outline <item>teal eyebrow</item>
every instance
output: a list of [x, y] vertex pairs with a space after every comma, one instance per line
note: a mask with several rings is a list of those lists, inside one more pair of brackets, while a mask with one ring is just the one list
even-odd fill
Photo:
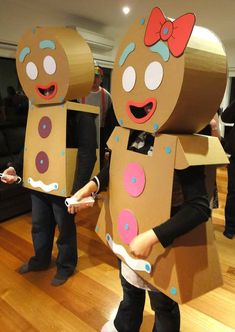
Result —
[[155, 53], [159, 53], [164, 61], [168, 61], [170, 56], [170, 53], [168, 47], [161, 41], [158, 42], [152, 46], [150, 48], [151, 51]]
[[122, 66], [126, 60], [130, 53], [134, 51], [136, 46], [134, 42], [131, 42], [131, 44], [130, 42], [124, 50], [119, 60], [119, 66]]
[[55, 43], [53, 41], [49, 40], [43, 40], [39, 43], [39, 47], [42, 49], [48, 48], [53, 49], [57, 48], [55, 47]]
[[29, 47], [26, 47], [22, 49], [19, 56], [19, 61], [22, 63], [27, 55], [31, 52]]

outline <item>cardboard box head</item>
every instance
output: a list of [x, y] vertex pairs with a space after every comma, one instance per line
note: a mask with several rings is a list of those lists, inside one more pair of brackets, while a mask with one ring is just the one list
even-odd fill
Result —
[[183, 133], [196, 133], [209, 123], [218, 109], [224, 94], [227, 78], [227, 65], [225, 52], [219, 39], [209, 30], [195, 26], [195, 17], [192, 13], [184, 15], [173, 21], [166, 19], [159, 8], [154, 8], [149, 17], [137, 20], [130, 28], [124, 37], [119, 47], [112, 76], [112, 96], [116, 117], [122, 127], [152, 132]]
[[61, 103], [67, 100], [78, 98], [89, 93], [94, 79], [94, 66], [92, 54], [88, 45], [78, 32], [72, 28], [53, 28], [37, 27], [37, 28], [29, 30], [23, 35], [17, 47], [16, 62], [19, 79], [25, 93], [32, 104], [40, 105]]

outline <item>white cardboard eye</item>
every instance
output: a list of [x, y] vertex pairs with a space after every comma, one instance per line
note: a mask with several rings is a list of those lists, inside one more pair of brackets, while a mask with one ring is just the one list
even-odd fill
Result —
[[47, 74], [52, 75], [56, 72], [56, 64], [55, 59], [51, 56], [46, 56], [43, 61], [43, 65], [44, 69]]
[[136, 80], [136, 74], [135, 70], [132, 66], [128, 66], [123, 73], [122, 80], [122, 84], [123, 88], [126, 92], [130, 92], [133, 88], [135, 84]]
[[37, 78], [38, 74], [38, 70], [36, 65], [32, 62], [28, 62], [26, 66], [26, 72], [28, 76], [31, 80], [35, 80]]
[[145, 76], [144, 78], [146, 87], [150, 90], [154, 90], [158, 88], [160, 85], [162, 81], [163, 77], [163, 68], [161, 64], [159, 62], [155, 61], [149, 64], [145, 71]]

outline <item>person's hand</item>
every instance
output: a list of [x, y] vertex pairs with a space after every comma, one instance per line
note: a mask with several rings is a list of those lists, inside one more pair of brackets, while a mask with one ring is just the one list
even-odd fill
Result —
[[7, 168], [4, 172], [3, 172], [1, 177], [1, 181], [5, 183], [10, 184], [14, 183], [18, 180], [15, 169], [12, 167]]
[[153, 246], [157, 243], [159, 242], [159, 241], [156, 235], [152, 229], [138, 235], [133, 239], [129, 245], [130, 251], [131, 254], [138, 258], [143, 259], [147, 258], [150, 254]]
[[[75, 193], [72, 197], [73, 198], [78, 201], [79, 201], [83, 198], [85, 198], [91, 196], [91, 194], [97, 190], [97, 187], [94, 181], [90, 181], [83, 187]], [[77, 213], [77, 212], [89, 207], [90, 205], [86, 203], [82, 203], [77, 206], [75, 205], [68, 206], [68, 211], [70, 214], [74, 214]]]
[[211, 136], [218, 137], [220, 140], [221, 138], [219, 124], [219, 120], [217, 112], [214, 117], [210, 122], [211, 132]]

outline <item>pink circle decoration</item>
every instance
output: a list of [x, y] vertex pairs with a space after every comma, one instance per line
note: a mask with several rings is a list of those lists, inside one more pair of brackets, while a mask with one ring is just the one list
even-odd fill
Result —
[[130, 210], [124, 209], [120, 212], [120, 213], [118, 217], [118, 230], [121, 240], [126, 244], [130, 244], [130, 243], [134, 237], [136, 237], [138, 233], [138, 224], [136, 219], [134, 215]]
[[52, 123], [49, 117], [45, 116], [41, 118], [39, 123], [38, 128], [39, 135], [43, 138], [45, 138], [49, 136], [51, 132], [52, 127]]
[[44, 151], [40, 151], [37, 155], [35, 161], [36, 167], [39, 173], [45, 173], [47, 170], [49, 166], [49, 159], [47, 155]]
[[125, 170], [124, 171], [124, 183], [125, 189], [128, 193], [130, 196], [137, 197], [143, 192], [145, 185], [145, 174], [144, 170], [139, 164], [135, 163], [129, 163]]

